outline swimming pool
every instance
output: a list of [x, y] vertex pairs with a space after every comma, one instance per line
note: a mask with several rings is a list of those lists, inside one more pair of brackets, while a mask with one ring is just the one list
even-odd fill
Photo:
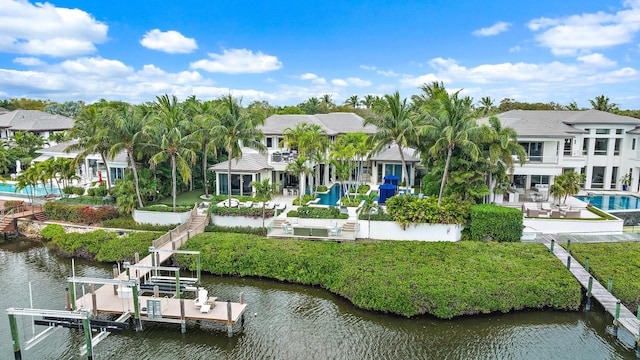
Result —
[[[31, 185], [18, 191], [16, 191], [16, 183], [0, 183], [0, 195], [5, 195], [9, 196], [17, 194], [28, 195], [32, 195]], [[35, 197], [44, 196], [53, 193], [59, 193], [58, 188], [54, 185], [52, 188], [49, 184], [46, 188], [46, 191], [42, 184], [38, 184], [35, 188]]]
[[636, 210], [640, 209], [640, 198], [632, 195], [590, 195], [588, 196], [574, 196], [579, 200], [586, 202], [600, 209], [608, 211], [623, 210]]
[[317, 204], [334, 206], [338, 206], [337, 205], [338, 200], [340, 200], [340, 187], [341, 187], [339, 183], [335, 183], [330, 188], [328, 193], [324, 194], [319, 194], [316, 196], [320, 199]]

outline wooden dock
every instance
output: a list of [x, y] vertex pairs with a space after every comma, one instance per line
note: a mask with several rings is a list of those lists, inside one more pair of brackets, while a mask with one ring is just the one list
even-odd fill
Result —
[[[592, 275], [586, 271], [582, 265], [566, 251], [563, 247], [556, 243], [553, 249], [553, 254], [566, 265], [568, 257], [570, 260], [570, 266], [569, 270], [584, 288], [588, 288], [589, 279]], [[592, 281], [592, 297], [596, 299], [609, 314], [615, 319], [616, 310], [618, 299], [614, 296], [594, 278]], [[640, 334], [640, 319], [623, 305], [620, 305], [620, 309], [618, 321], [619, 327], [627, 332], [634, 340], [637, 344]], [[546, 234], [542, 236], [542, 241], [545, 246], [550, 249], [553, 236]]]
[[[141, 321], [148, 321], [174, 323], [180, 323], [184, 324], [186, 320], [199, 320], [221, 322], [231, 325], [241, 319], [247, 305], [242, 300], [238, 303], [231, 303], [216, 301], [212, 296], [209, 302], [211, 309], [207, 312], [202, 312], [200, 307], [195, 306], [193, 299], [184, 299], [184, 315], [181, 310], [181, 299], [168, 297], [138, 296], [140, 309], [139, 313]], [[203, 232], [207, 216], [195, 215], [189, 225], [163, 236], [166, 240], [154, 243], [159, 251], [150, 254], [136, 263], [136, 267], [129, 270], [129, 275], [125, 272], [118, 274], [113, 279], [125, 282], [131, 279], [143, 279], [149, 275], [154, 266], [158, 266], [170, 258], [172, 254], [169, 250], [176, 250], [187, 241], [190, 236]], [[75, 301], [76, 309], [84, 309], [96, 313], [129, 314], [134, 315], [134, 302], [129, 288], [119, 285], [103, 285], [95, 290], [95, 312], [94, 308], [94, 295], [89, 291]], [[160, 315], [147, 311], [147, 300], [160, 300]], [[231, 312], [228, 311], [229, 304]]]

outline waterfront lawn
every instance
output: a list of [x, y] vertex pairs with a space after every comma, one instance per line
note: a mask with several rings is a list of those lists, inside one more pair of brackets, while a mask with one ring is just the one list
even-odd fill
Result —
[[608, 283], [608, 278], [612, 277], [613, 281], [612, 292], [627, 308], [634, 312], [640, 303], [640, 243], [636, 242], [621, 242], [617, 243], [599, 243], [571, 244], [571, 254], [584, 266], [587, 256], [590, 260], [590, 272], [596, 280], [606, 287]]
[[[545, 247], [538, 244], [478, 242], [438, 243], [389, 241], [344, 243], [270, 239], [246, 234], [204, 233], [189, 239], [181, 249], [201, 251], [202, 270], [221, 275], [257, 276], [298, 283], [321, 286], [348, 299], [361, 308], [409, 316], [428, 314], [443, 318], [472, 314], [509, 311], [531, 308], [552, 308], [574, 310], [579, 308], [581, 300], [580, 286], [562, 264], [549, 254]], [[181, 264], [195, 269], [195, 259], [179, 257]]]

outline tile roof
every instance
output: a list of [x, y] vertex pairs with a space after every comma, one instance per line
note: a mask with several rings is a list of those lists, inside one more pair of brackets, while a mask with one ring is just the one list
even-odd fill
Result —
[[[394, 144], [384, 149], [379, 153], [371, 157], [370, 160], [375, 161], [394, 161], [401, 162], [400, 153], [399, 153], [397, 145]], [[420, 162], [420, 157], [416, 149], [410, 148], [403, 148], [404, 157], [406, 162]]]
[[[581, 134], [586, 132], [573, 126], [576, 125], [604, 124], [619, 125], [635, 125], [640, 126], [640, 119], [610, 113], [596, 110], [574, 111], [534, 110], [512, 110], [494, 116], [500, 119], [503, 126], [507, 126], [512, 128], [517, 132], [519, 136], [538, 137], [565, 137], [574, 134]], [[479, 119], [479, 123], [487, 124], [488, 118]]]
[[[266, 156], [255, 152], [249, 152], [251, 149], [243, 149], [243, 154], [241, 158], [231, 160], [231, 168], [232, 172], [244, 172], [255, 173], [264, 170], [271, 170], [274, 168], [268, 165]], [[216, 172], [227, 172], [229, 161], [225, 161], [210, 167], [208, 170]]]
[[305, 122], [309, 124], [314, 124], [319, 126], [326, 131], [327, 135], [332, 136], [340, 134], [351, 133], [356, 132], [375, 133], [375, 127], [369, 125], [365, 127], [362, 124], [365, 119], [354, 113], [340, 112], [335, 113], [308, 115], [273, 115], [266, 119], [264, 125], [258, 128], [266, 135], [280, 135], [288, 128], [293, 128], [299, 123]]
[[0, 128], [9, 128], [14, 131], [36, 131], [59, 130], [66, 130], [72, 128], [74, 124], [74, 120], [64, 116], [51, 114], [37, 110], [17, 110], [0, 115]]
[[[59, 157], [68, 157], [73, 158], [77, 157], [79, 153], [83, 152], [83, 149], [78, 149], [67, 153], [65, 150], [70, 146], [77, 144], [78, 143], [77, 139], [65, 142], [59, 143], [49, 147], [37, 150], [36, 151], [37, 153]], [[128, 159], [126, 151], [121, 151], [112, 159], [107, 159], [108, 162], [113, 163], [128, 163]], [[100, 154], [91, 154], [87, 157], [96, 158], [100, 158]]]

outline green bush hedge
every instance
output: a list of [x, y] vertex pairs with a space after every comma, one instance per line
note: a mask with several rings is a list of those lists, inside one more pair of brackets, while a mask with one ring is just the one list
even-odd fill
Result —
[[324, 193], [328, 191], [328, 190], [327, 186], [323, 185], [318, 185], [316, 188], [316, 192], [320, 192]]
[[357, 189], [357, 193], [360, 194], [366, 194], [370, 189], [370, 185], [359, 185]]
[[63, 193], [67, 195], [80, 195], [78, 196], [84, 195], [85, 191], [86, 190], [82, 187], [76, 186], [67, 186], [63, 188]]
[[24, 201], [22, 200], [6, 200], [4, 204], [4, 210], [7, 212], [12, 210], [17, 209], [24, 206]]
[[41, 236], [46, 240], [47, 244], [53, 247], [64, 255], [68, 256], [81, 257], [93, 259], [103, 262], [130, 261], [134, 259], [134, 255], [137, 251], [141, 258], [148, 255], [148, 248], [152, 245], [152, 241], [163, 234], [160, 232], [137, 232], [127, 233], [121, 236], [118, 233], [101, 230], [85, 233], [66, 233], [61, 225], [52, 224], [45, 227], [41, 232]]
[[481, 241], [484, 240], [492, 240], [502, 242], [513, 242], [520, 241], [523, 233], [523, 216], [521, 211], [514, 208], [510, 208], [488, 204], [475, 205], [471, 209], [471, 240]]
[[[315, 200], [317, 198], [313, 195], [309, 194], [304, 194], [302, 200], [302, 204], [306, 204], [311, 201]], [[300, 199], [301, 198], [297, 197], [293, 200], [292, 204], [295, 205], [300, 205]]]
[[204, 231], [207, 232], [230, 233], [236, 233], [249, 234], [261, 236], [266, 236], [267, 232], [267, 229], [262, 227], [257, 228], [253, 227], [244, 227], [238, 226], [234, 227], [230, 227], [214, 225], [207, 225]]
[[99, 196], [79, 196], [74, 198], [66, 197], [60, 198], [56, 200], [56, 202], [70, 204], [96, 205], [115, 204], [115, 198], [110, 196], [101, 197]]
[[331, 219], [348, 219], [348, 214], [340, 214], [339, 208], [331, 206], [332, 207], [319, 207], [304, 206], [300, 207], [297, 210], [299, 218]]
[[119, 214], [116, 208], [112, 206], [100, 206], [96, 207], [77, 205], [73, 205], [57, 202], [46, 202], [44, 205], [44, 214], [49, 219], [76, 223], [91, 224], [99, 223], [101, 221], [115, 218], [119, 216]]
[[437, 196], [420, 198], [415, 196], [394, 196], [386, 200], [387, 211], [396, 222], [404, 226], [420, 223], [439, 224], [467, 224], [470, 214], [470, 209], [471, 205], [456, 199], [448, 198], [443, 198], [441, 202], [441, 207], [437, 205]]
[[359, 221], [360, 220], [383, 221], [394, 221], [393, 217], [390, 214], [386, 213], [382, 207], [378, 208], [378, 212], [375, 214], [360, 213], [358, 216]]
[[102, 227], [111, 228], [127, 229], [149, 231], [155, 231], [166, 232], [173, 229], [179, 224], [167, 225], [141, 224], [136, 222], [130, 215], [128, 216], [120, 217], [112, 219], [102, 221]]
[[[150, 206], [146, 206], [138, 210], [146, 211], [155, 212], [173, 212], [173, 208], [172, 206], [160, 205], [152, 205]], [[187, 212], [192, 210], [194, 206], [190, 205], [177, 205], [176, 207], [176, 211], [174, 212]]]
[[[257, 208], [253, 207], [249, 208], [241, 207], [236, 208], [232, 207], [223, 207], [213, 206], [209, 208], [209, 214], [217, 216], [240, 216], [256, 218], [262, 218], [263, 214], [263, 207]], [[274, 216], [274, 209], [265, 209], [265, 218], [270, 218]]]
[[[205, 233], [189, 239], [181, 249], [200, 251], [202, 269], [218, 275], [256, 276], [323, 287], [348, 299], [361, 308], [409, 316], [429, 314], [442, 318], [481, 313], [502, 312], [531, 308], [551, 308], [577, 310], [581, 302], [581, 287], [563, 265], [540, 244], [482, 242], [434, 243], [402, 241], [388, 241], [343, 243], [269, 239], [243, 234]], [[195, 259], [181, 255], [179, 262], [195, 270]]]

